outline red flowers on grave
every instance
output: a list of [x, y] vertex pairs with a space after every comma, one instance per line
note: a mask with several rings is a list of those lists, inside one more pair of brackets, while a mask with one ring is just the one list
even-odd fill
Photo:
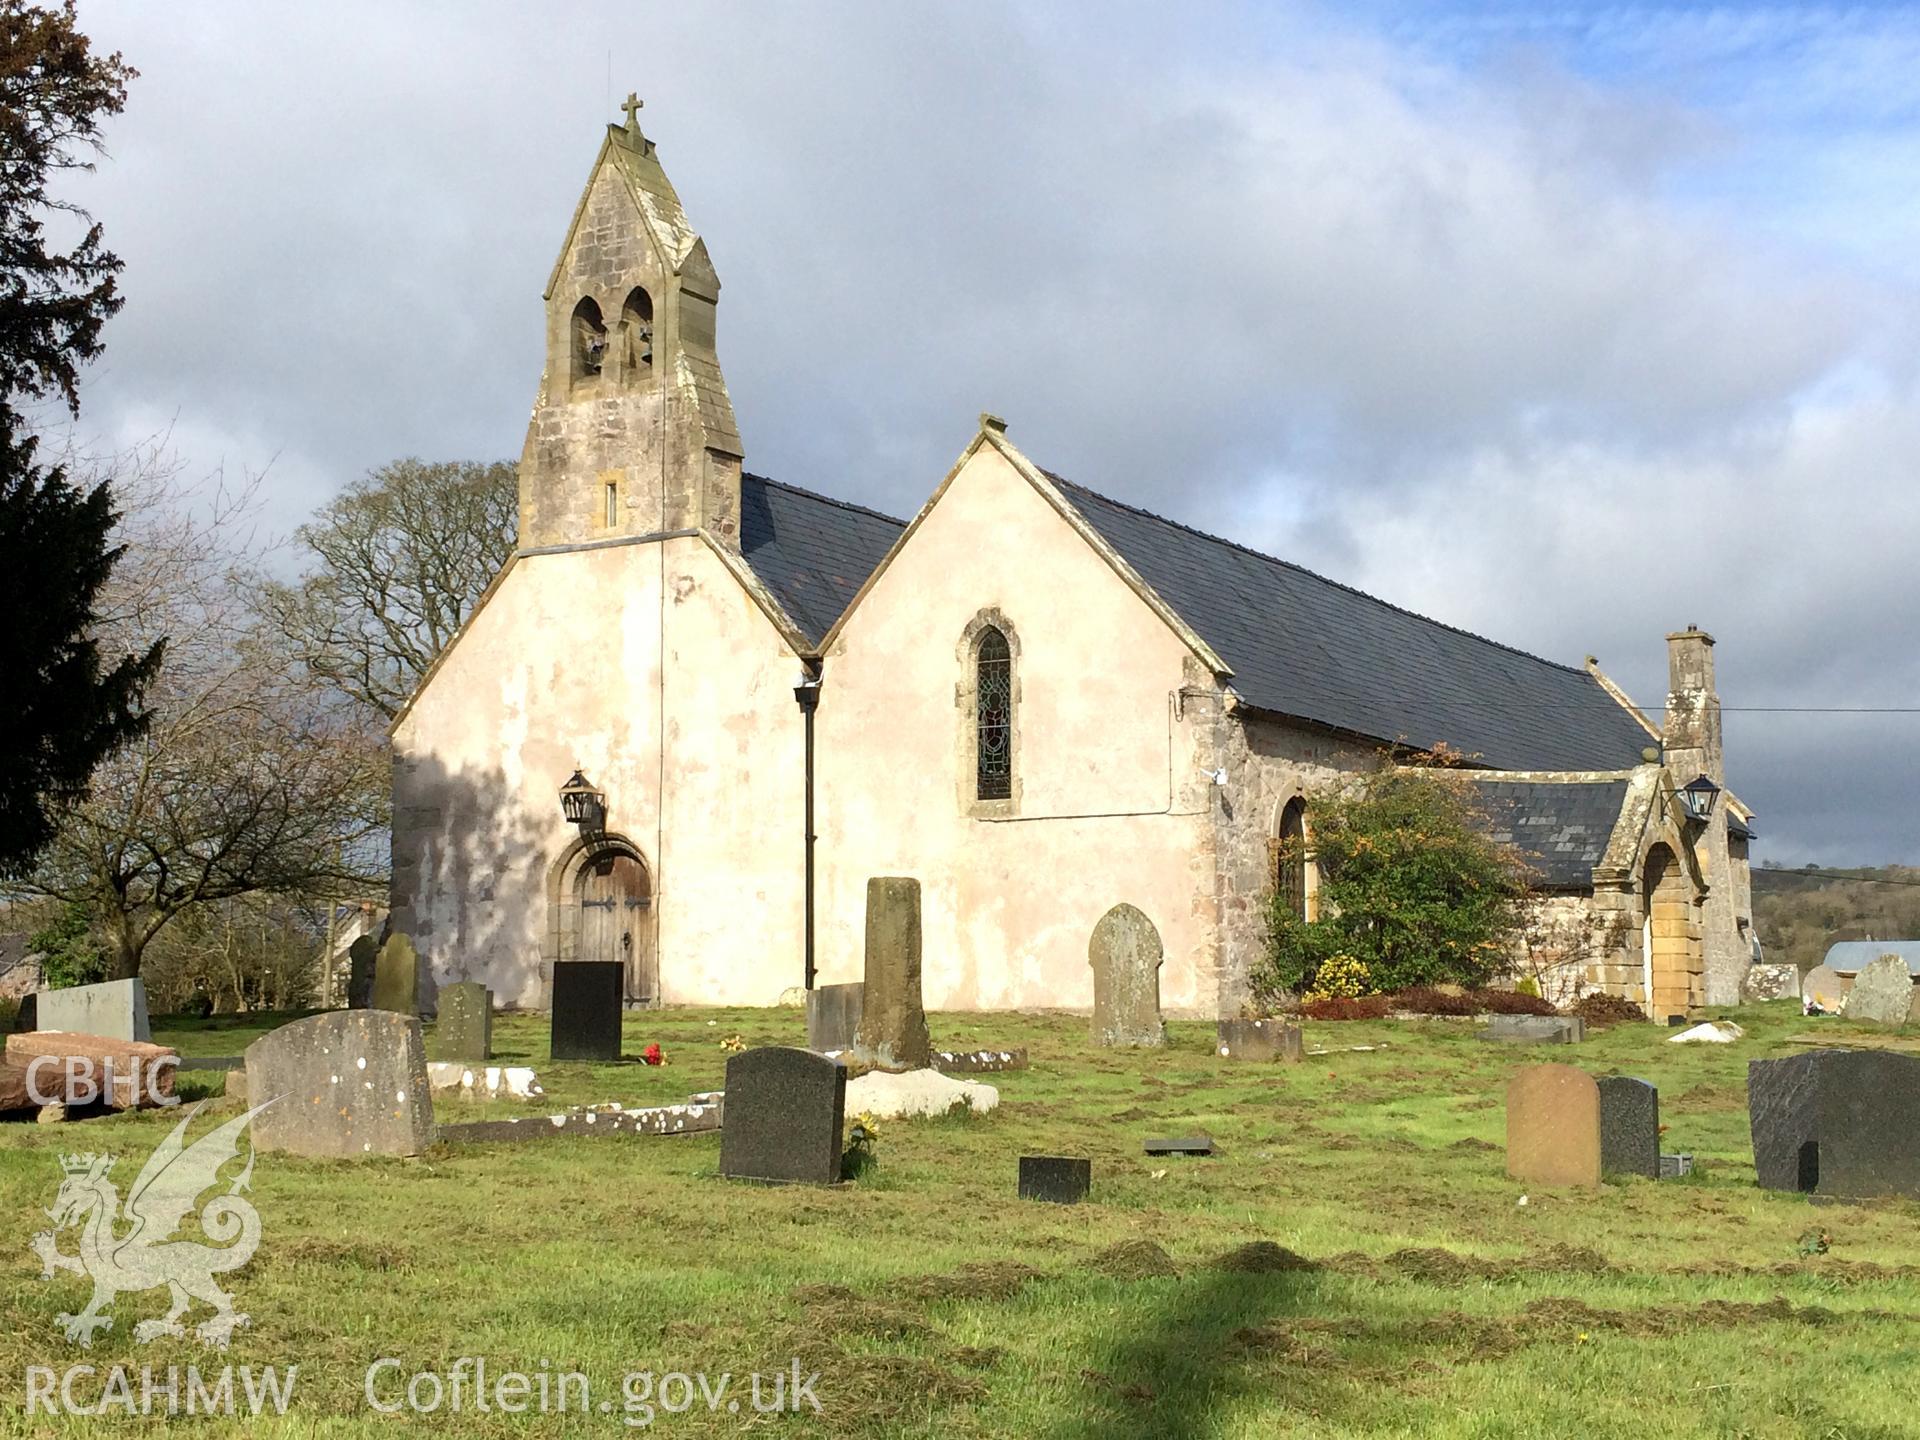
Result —
[[656, 1042], [651, 1044], [643, 1051], [642, 1056], [644, 1063], [650, 1066], [660, 1066], [665, 1065], [667, 1061], [660, 1045]]

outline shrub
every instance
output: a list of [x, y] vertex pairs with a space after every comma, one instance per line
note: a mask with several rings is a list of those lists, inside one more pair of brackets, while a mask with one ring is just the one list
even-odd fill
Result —
[[11, 1033], [18, 1028], [20, 1001], [12, 998], [0, 998], [0, 1034]]
[[1529, 995], [1515, 991], [1486, 990], [1476, 993], [1475, 998], [1479, 1005], [1479, 1010], [1487, 1013], [1521, 1015], [1556, 1015], [1560, 1013], [1552, 1003], [1537, 995]]
[[1522, 932], [1528, 872], [1517, 852], [1488, 838], [1471, 781], [1440, 766], [1389, 766], [1317, 792], [1310, 800], [1311, 837], [1282, 841], [1277, 859], [1284, 866], [1312, 864], [1318, 868], [1320, 918], [1308, 923], [1295, 914], [1288, 896], [1276, 889], [1268, 905], [1268, 944], [1252, 978], [1255, 1003], [1270, 1010], [1285, 994], [1339, 993], [1322, 980], [1322, 972], [1340, 960], [1364, 965], [1371, 989], [1397, 990], [1446, 982], [1477, 988], [1506, 966]]
[[1591, 992], [1581, 997], [1571, 1008], [1571, 1013], [1584, 1020], [1589, 1026], [1597, 1028], [1619, 1023], [1645, 1023], [1647, 1016], [1639, 1005], [1618, 996], [1602, 992]]
[[1368, 967], [1351, 955], [1335, 954], [1320, 964], [1315, 973], [1312, 985], [1302, 997], [1304, 1001], [1359, 998], [1372, 992]]
[[1470, 991], [1444, 992], [1431, 987], [1419, 986], [1396, 993], [1392, 998], [1395, 1009], [1419, 1014], [1453, 1016], [1468, 1016], [1481, 1012], [1475, 993]]
[[1540, 988], [1537, 980], [1530, 976], [1520, 978], [1514, 984], [1513, 989], [1516, 994], [1538, 997], [1540, 993]]
[[1360, 997], [1337, 997], [1301, 1002], [1300, 1013], [1310, 1019], [1330, 1021], [1369, 1020], [1385, 1018], [1394, 1006], [1387, 995], [1374, 994]]

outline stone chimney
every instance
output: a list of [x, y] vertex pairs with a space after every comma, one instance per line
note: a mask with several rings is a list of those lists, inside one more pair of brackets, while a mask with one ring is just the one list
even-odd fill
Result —
[[1718, 785], [1725, 782], [1721, 722], [1721, 704], [1715, 689], [1713, 637], [1695, 626], [1668, 635], [1670, 681], [1664, 719], [1663, 738], [1669, 769], [1681, 785], [1704, 773]]

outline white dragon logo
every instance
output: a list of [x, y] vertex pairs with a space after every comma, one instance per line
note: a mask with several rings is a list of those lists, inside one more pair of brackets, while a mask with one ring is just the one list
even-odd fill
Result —
[[[152, 1153], [134, 1181], [122, 1211], [118, 1188], [107, 1178], [117, 1159], [110, 1155], [62, 1155], [63, 1180], [54, 1205], [46, 1211], [56, 1228], [35, 1234], [30, 1247], [43, 1263], [42, 1281], [63, 1270], [90, 1276], [95, 1289], [85, 1310], [56, 1317], [67, 1339], [90, 1348], [95, 1332], [111, 1328], [114, 1318], [103, 1310], [119, 1293], [169, 1287], [172, 1304], [164, 1318], [141, 1321], [133, 1331], [137, 1343], [186, 1334], [180, 1319], [195, 1298], [213, 1307], [216, 1313], [194, 1328], [199, 1341], [225, 1349], [235, 1328], [249, 1324], [249, 1315], [234, 1312], [232, 1297], [215, 1285], [214, 1276], [243, 1267], [257, 1250], [261, 1228], [254, 1205], [236, 1197], [250, 1186], [254, 1155], [250, 1144], [245, 1168], [233, 1178], [226, 1193], [213, 1197], [198, 1212], [199, 1225], [214, 1245], [171, 1239], [206, 1190], [219, 1183], [219, 1170], [239, 1154], [240, 1138], [268, 1101], [186, 1145], [184, 1134], [202, 1106], [194, 1107]], [[57, 1230], [82, 1226], [77, 1255], [64, 1255], [57, 1248]], [[130, 1231], [116, 1233], [121, 1222], [132, 1222]]]

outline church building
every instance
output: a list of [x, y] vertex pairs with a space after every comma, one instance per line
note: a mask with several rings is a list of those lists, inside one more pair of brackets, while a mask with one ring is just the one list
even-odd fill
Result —
[[925, 1003], [937, 1009], [1090, 1008], [1089, 937], [1102, 914], [1124, 900], [1147, 914], [1163, 939], [1162, 1004], [1169, 1015], [1231, 1016], [1244, 1004], [1275, 888], [1309, 919], [1317, 905], [1312, 867], [1276, 863], [1284, 836], [1312, 838], [1311, 794], [1331, 778], [1444, 747], [1467, 756], [1497, 829], [1534, 858], [1562, 950], [1546, 981], [1559, 994], [1598, 988], [1635, 999], [1658, 1018], [1737, 1000], [1750, 956], [1749, 813], [1726, 789], [1711, 636], [1690, 626], [1667, 637], [1671, 688], [1656, 724], [1597, 668], [1556, 664], [1409, 612], [1292, 565], [1121, 503], [1042, 468], [988, 415], [908, 522], [751, 472], [718, 357], [718, 273], [630, 106], [626, 126], [609, 126], [546, 285], [546, 354], [521, 462], [518, 549], [394, 723], [393, 927], [412, 936], [437, 982], [479, 979], [506, 1005], [543, 1006], [556, 963], [620, 960], [630, 1003], [771, 1005], [797, 986], [860, 979], [866, 880], [912, 876], [922, 884]]

